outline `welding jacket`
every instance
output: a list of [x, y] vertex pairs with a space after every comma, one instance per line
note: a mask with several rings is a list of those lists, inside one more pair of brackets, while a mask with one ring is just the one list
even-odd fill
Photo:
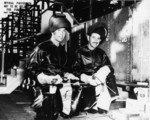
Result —
[[[108, 57], [104, 51], [102, 49], [98, 48], [94, 49], [95, 50], [90, 50], [87, 45], [86, 45], [76, 51], [76, 58], [74, 66], [73, 64], [74, 74], [79, 77], [80, 77], [81, 74], [93, 75], [95, 73], [102, 67], [104, 66], [108, 66], [109, 67], [111, 72], [108, 75], [106, 79], [106, 83], [116, 94], [109, 90], [110, 96], [113, 97], [118, 95], [118, 91], [117, 89], [116, 82], [114, 74], [114, 70]], [[88, 101], [92, 101], [94, 102], [95, 100], [93, 95], [95, 94], [95, 90], [91, 90], [95, 88], [92, 86], [88, 89], [83, 90], [83, 94], [87, 94], [85, 95], [83, 95], [82, 98], [85, 97], [87, 100], [82, 103], [83, 104]], [[88, 104], [87, 106], [93, 103], [86, 103]]]
[[90, 50], [87, 45], [81, 48], [76, 51], [76, 60], [74, 66], [73, 64], [74, 74], [79, 77], [80, 77], [81, 74], [84, 73], [88, 75], [92, 75], [97, 72], [100, 68], [106, 65], [110, 68], [112, 75], [114, 72], [114, 70], [107, 55], [106, 54], [102, 49], [98, 48], [94, 49], [95, 50]]
[[49, 75], [55, 75], [59, 74], [62, 78], [65, 71], [66, 72], [68, 69], [66, 62], [67, 64], [67, 55], [64, 48], [62, 47], [65, 47], [60, 45], [59, 47], [58, 47], [53, 44], [50, 40], [47, 40], [47, 41], [40, 43], [33, 51], [29, 56], [29, 58], [27, 64], [27, 68], [31, 73], [32, 77], [36, 78], [38, 74], [42, 73]]

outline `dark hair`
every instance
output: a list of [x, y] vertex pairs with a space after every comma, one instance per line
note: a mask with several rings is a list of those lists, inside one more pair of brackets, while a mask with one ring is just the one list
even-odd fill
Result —
[[98, 22], [89, 27], [87, 33], [89, 36], [93, 33], [96, 33], [100, 35], [102, 40], [101, 44], [103, 42], [104, 42], [108, 34], [108, 29], [105, 23], [102, 23]]
[[97, 28], [93, 30], [90, 34], [92, 33], [96, 33], [100, 35], [102, 39], [103, 38], [104, 38], [106, 33], [104, 28], [102, 27], [98, 28]]

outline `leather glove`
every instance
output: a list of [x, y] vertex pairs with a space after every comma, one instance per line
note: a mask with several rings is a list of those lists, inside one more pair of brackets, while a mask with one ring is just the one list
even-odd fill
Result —
[[105, 83], [106, 82], [106, 78], [111, 71], [110, 70], [108, 66], [104, 66], [98, 70], [94, 75], [94, 77], [96, 77], [100, 82]]
[[81, 81], [83, 81], [85, 83], [89, 84], [93, 86], [96, 86], [101, 83], [100, 82], [98, 79], [92, 78], [94, 77], [89, 75], [83, 74], [82, 73], [80, 77]]
[[63, 81], [62, 80], [61, 76], [57, 74], [58, 75], [51, 76], [47, 75], [42, 72], [43, 73], [40, 73], [37, 77], [38, 81], [42, 84], [59, 84]]
[[78, 80], [80, 79], [71, 73], [67, 73], [69, 72], [65, 73], [64, 77], [69, 80]]
[[58, 73], [57, 75], [53, 77], [52, 82], [51, 80], [50, 84], [58, 84], [62, 83], [63, 79], [62, 78]]

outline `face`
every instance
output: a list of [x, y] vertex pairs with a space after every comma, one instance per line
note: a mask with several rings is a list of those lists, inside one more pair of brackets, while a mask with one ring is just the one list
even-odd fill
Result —
[[93, 50], [98, 47], [98, 46], [101, 41], [101, 36], [100, 35], [96, 33], [92, 33], [90, 37], [89, 38], [89, 46], [88, 44], [89, 48], [89, 49]]
[[64, 40], [66, 33], [66, 29], [64, 28], [61, 28], [57, 29], [57, 30], [53, 32], [53, 35], [56, 41], [58, 42], [62, 42]]

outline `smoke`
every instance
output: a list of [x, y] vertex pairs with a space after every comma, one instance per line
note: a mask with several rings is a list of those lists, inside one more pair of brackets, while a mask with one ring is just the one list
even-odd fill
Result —
[[126, 47], [122, 44], [118, 42], [114, 41], [114, 43], [113, 41], [110, 47], [110, 53], [111, 51], [110, 55], [111, 57], [110, 58], [112, 63], [115, 63], [117, 60], [117, 53], [118, 53], [124, 50], [125, 48]]

